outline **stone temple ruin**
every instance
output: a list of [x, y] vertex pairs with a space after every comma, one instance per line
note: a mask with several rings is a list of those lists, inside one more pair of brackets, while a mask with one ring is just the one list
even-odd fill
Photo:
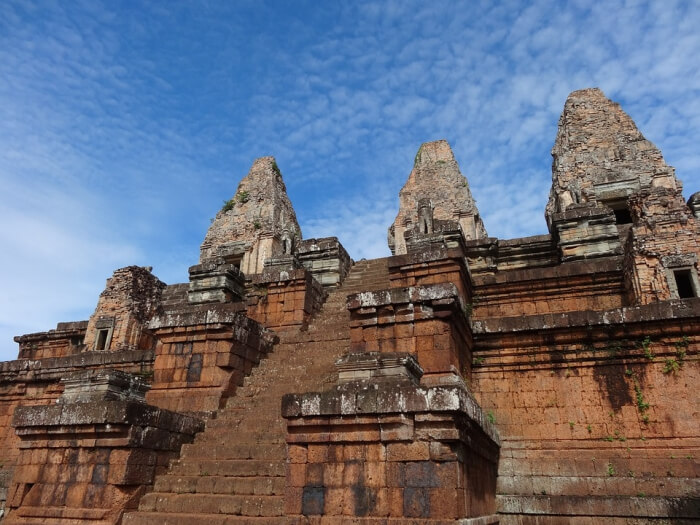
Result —
[[400, 196], [400, 210], [388, 233], [392, 257], [353, 262], [337, 238], [304, 239], [274, 158], [259, 158], [211, 225], [186, 283], [165, 285], [147, 268], [133, 266], [115, 270], [88, 321], [62, 322], [50, 331], [18, 336], [19, 359], [0, 364], [0, 518], [3, 524], [354, 524], [641, 524], [696, 523], [700, 516], [699, 452], [700, 248], [700, 193], [685, 202], [675, 172], [623, 111], [595, 88], [572, 93], [566, 102], [553, 148], [552, 189], [546, 208], [547, 235], [505, 240], [490, 237], [447, 141], [424, 143]]

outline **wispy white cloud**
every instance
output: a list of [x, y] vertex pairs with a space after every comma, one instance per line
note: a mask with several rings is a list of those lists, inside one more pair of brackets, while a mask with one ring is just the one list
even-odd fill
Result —
[[399, 194], [421, 141], [448, 138], [492, 236], [511, 237], [544, 233], [543, 211], [550, 182], [550, 152], [560, 111], [570, 90], [596, 85], [621, 104], [677, 170], [688, 194], [700, 188], [700, 62], [700, 5], [693, 2], [503, 2], [364, 2], [340, 4], [265, 2], [172, 2], [131, 7], [93, 1], [68, 4], [9, 0], [0, 4], [0, 216], [6, 230], [0, 237], [0, 251], [13, 254], [0, 265], [0, 285], [12, 295], [13, 308], [0, 307], [0, 330], [19, 331], [51, 328], [59, 319], [89, 316], [101, 287], [116, 265], [153, 264], [157, 275], [169, 282], [186, 280], [186, 267], [197, 260], [198, 246], [215, 211], [232, 193], [256, 156], [275, 154], [306, 236], [337, 235], [356, 259], [386, 254], [386, 230], [397, 212]]

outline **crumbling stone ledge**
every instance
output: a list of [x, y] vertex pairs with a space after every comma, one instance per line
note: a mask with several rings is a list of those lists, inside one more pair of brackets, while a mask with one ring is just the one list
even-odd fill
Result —
[[667, 319], [691, 319], [700, 317], [700, 298], [667, 301], [638, 306], [632, 306], [602, 311], [586, 311], [513, 317], [472, 320], [472, 329], [474, 334], [495, 334], [505, 332], [556, 329], [591, 326], [600, 326], [620, 324], [652, 322]]
[[0, 381], [14, 381], [24, 379], [28, 376], [34, 380], [39, 379], [43, 380], [60, 379], [69, 371], [73, 372], [80, 369], [97, 368], [105, 368], [123, 366], [141, 366], [150, 370], [154, 357], [154, 350], [119, 350], [121, 351], [98, 352], [92, 351], [64, 357], [37, 359], [22, 359], [10, 361], [0, 362]]
[[632, 519], [654, 518], [695, 519], [700, 518], [700, 498], [655, 497], [651, 496], [639, 497], [615, 496], [559, 496], [545, 495], [521, 496], [497, 495], [499, 513], [506, 514], [532, 515], [543, 516], [565, 516], [569, 519], [575, 516], [610, 517], [618, 517]]
[[373, 383], [360, 384], [354, 383], [338, 385], [334, 390], [320, 393], [286, 394], [282, 400], [282, 416], [288, 419], [295, 418], [315, 418], [317, 424], [333, 425], [334, 421], [329, 416], [361, 416], [370, 414], [377, 415], [379, 423], [382, 415], [439, 412], [460, 413], [476, 423], [495, 444], [500, 445], [500, 438], [495, 427], [484, 414], [472, 394], [463, 386], [443, 386], [423, 387], [415, 385], [387, 385], [376, 389]]

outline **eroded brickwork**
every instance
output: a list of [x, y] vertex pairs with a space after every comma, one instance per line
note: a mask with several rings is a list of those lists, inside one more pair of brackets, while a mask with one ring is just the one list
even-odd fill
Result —
[[294, 328], [298, 329], [307, 326], [311, 316], [321, 308], [325, 295], [322, 285], [306, 269], [296, 269], [289, 271], [270, 271], [254, 276], [251, 282], [252, 286], [247, 296], [247, 314], [253, 319], [265, 326], [278, 331]]

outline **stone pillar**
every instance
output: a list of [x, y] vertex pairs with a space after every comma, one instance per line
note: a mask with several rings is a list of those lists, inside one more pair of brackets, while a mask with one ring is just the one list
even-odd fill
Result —
[[552, 228], [555, 233], [560, 257], [562, 262], [580, 260], [622, 254], [622, 248], [614, 214], [611, 209], [591, 203], [570, 206], [567, 211], [551, 214]]
[[156, 317], [151, 321], [149, 328], [156, 334], [158, 342], [156, 347], [151, 390], [147, 394], [148, 402], [163, 408], [202, 417], [210, 415], [218, 410], [243, 382], [245, 378], [271, 350], [278, 338], [273, 333], [245, 315], [245, 304], [239, 303], [213, 303], [205, 305], [189, 305], [179, 311], [175, 310]]
[[471, 362], [472, 336], [468, 318], [469, 308], [460, 298], [456, 285], [448, 283], [361, 293], [349, 296], [351, 352], [406, 352], [415, 356], [425, 372], [423, 381], [432, 384], [452, 384], [461, 382], [463, 378], [469, 381], [471, 374]]
[[500, 443], [497, 433], [464, 385], [421, 387], [418, 382], [422, 370], [413, 356], [403, 353], [366, 353], [348, 356], [338, 361], [339, 377], [337, 387], [322, 393], [290, 394], [283, 397], [282, 412], [287, 421], [288, 463], [285, 504], [287, 516], [304, 516], [308, 519], [361, 519], [365, 524], [390, 522], [398, 525], [421, 523], [448, 524], [459, 518], [461, 524], [498, 524], [495, 502], [496, 476]]
[[234, 264], [227, 263], [223, 257], [214, 257], [204, 261], [200, 264], [190, 267], [189, 272], [190, 279], [188, 295], [188, 302], [192, 304], [240, 301], [244, 297], [245, 277]]
[[272, 268], [260, 274], [251, 276], [251, 286], [248, 291], [246, 299], [247, 305], [247, 315], [267, 328], [278, 330], [294, 329], [307, 326], [312, 315], [321, 308], [326, 294], [320, 283], [314, 279], [311, 273], [304, 269], [279, 270]]
[[5, 524], [35, 523], [42, 519], [54, 523], [117, 524], [125, 508], [135, 508], [141, 495], [153, 482], [156, 474], [165, 470], [169, 461], [178, 457], [181, 444], [193, 441], [194, 434], [203, 429], [203, 421], [146, 404], [142, 398], [147, 386], [134, 376], [117, 371], [77, 375], [66, 380], [64, 393], [55, 406], [17, 407], [12, 423], [21, 440], [19, 460], [9, 490]]
[[298, 242], [296, 246], [296, 256], [300, 263], [325, 287], [335, 287], [341, 285], [349, 272], [353, 261], [336, 236], [316, 239], [308, 239]]

